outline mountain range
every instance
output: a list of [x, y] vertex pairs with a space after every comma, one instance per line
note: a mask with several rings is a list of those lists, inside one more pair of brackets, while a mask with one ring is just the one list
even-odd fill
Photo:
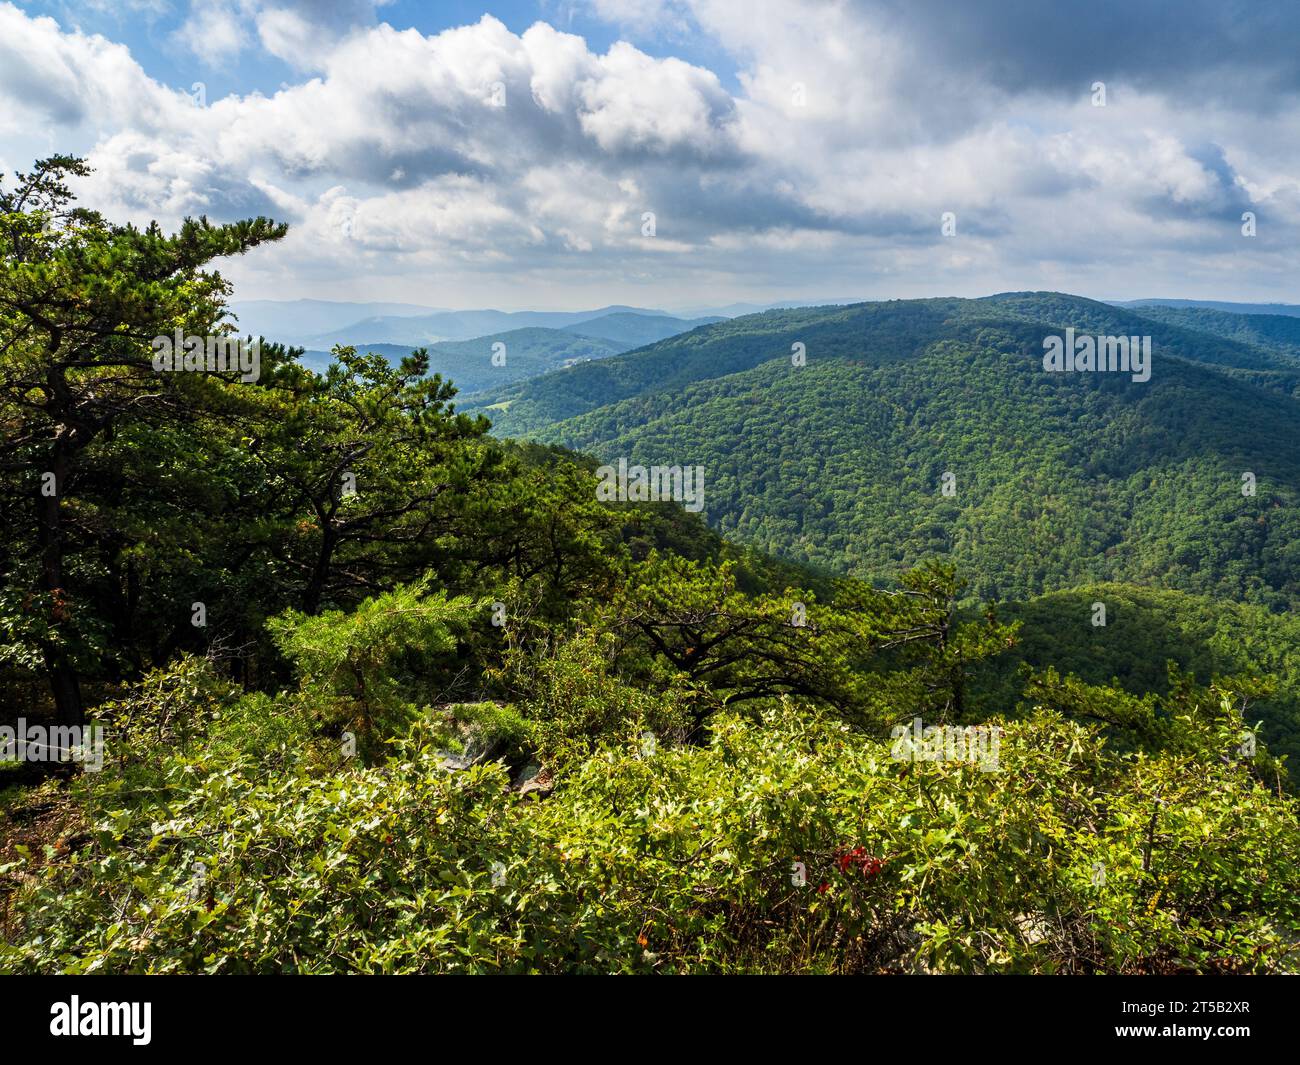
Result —
[[[409, 305], [396, 305], [404, 310], [357, 316], [355, 309], [371, 309], [379, 305], [350, 304], [332, 308], [329, 314], [316, 314], [295, 304], [268, 308], [264, 305], [244, 304], [236, 306], [241, 330], [312, 350], [330, 350], [336, 345], [394, 344], [415, 347], [451, 340], [468, 340], [525, 328], [566, 329], [605, 320], [605, 328], [614, 330], [607, 339], [623, 339], [621, 332], [632, 329], [627, 339], [641, 343], [719, 319], [717, 315], [704, 316], [680, 325], [683, 320], [660, 311], [617, 305], [583, 311], [503, 311], [492, 309], [452, 311], [423, 309]], [[665, 319], [658, 328], [647, 319]]]
[[[358, 345], [385, 343], [419, 345], [446, 339], [469, 339], [522, 327], [564, 327], [604, 316], [623, 314], [690, 319], [734, 318], [778, 309], [851, 304], [863, 301], [845, 298], [824, 298], [761, 303], [739, 302], [718, 306], [701, 305], [669, 311], [617, 305], [589, 311], [565, 312], [547, 311], [453, 310], [413, 303], [336, 301], [318, 299], [233, 301], [239, 332], [308, 348], [328, 350], [336, 343]], [[1182, 309], [1200, 308], [1238, 314], [1300, 316], [1300, 305], [1238, 303], [1173, 299], [1145, 299], [1129, 301], [1112, 301], [1113, 305], [1133, 309], [1159, 307]]]
[[1115, 305], [1139, 310], [1160, 307], [1180, 309], [1206, 309], [1238, 314], [1300, 316], [1300, 305], [1279, 303], [1242, 303], [1222, 301], [1179, 299], [1141, 299], [1130, 301], [1118, 301]]
[[[410, 343], [360, 343], [353, 346], [381, 354], [395, 364], [417, 346], [428, 348], [431, 371], [452, 380], [463, 395], [502, 386], [580, 362], [601, 359], [723, 319], [715, 318], [685, 320], [663, 315], [647, 315], [623, 311], [586, 319], [565, 327], [526, 326], [467, 339], [422, 344]], [[302, 363], [318, 371], [328, 365], [332, 357], [327, 350], [309, 349], [302, 355]]]
[[416, 304], [376, 302], [335, 301], [315, 299], [301, 299], [292, 301], [260, 300], [233, 301], [231, 305], [241, 333], [263, 336], [268, 340], [303, 346], [313, 337], [322, 333], [341, 329], [360, 320], [388, 317], [415, 316], [437, 313], [440, 309]]
[[[907, 300], [773, 311], [709, 325], [620, 355], [508, 385], [466, 404], [491, 416], [497, 434], [557, 443], [608, 461], [705, 467], [705, 515], [718, 532], [790, 561], [884, 581], [928, 557], [949, 557], [970, 577], [970, 595], [982, 599], [1022, 599], [1091, 582], [1124, 581], [1255, 603], [1276, 611], [1300, 606], [1300, 366], [1291, 335], [1270, 316], [1240, 316], [1204, 309], [1133, 310], [1059, 293], [1008, 293], [988, 298]], [[1154, 371], [1146, 383], [1118, 373], [1048, 373], [1043, 366], [1043, 340], [1069, 328], [1092, 335], [1151, 336]], [[807, 365], [794, 365], [798, 344]]]

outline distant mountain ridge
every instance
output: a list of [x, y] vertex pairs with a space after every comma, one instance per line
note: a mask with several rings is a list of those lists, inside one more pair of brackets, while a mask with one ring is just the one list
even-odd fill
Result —
[[1004, 293], [977, 299], [948, 297], [774, 310], [723, 321], [633, 351], [597, 366], [580, 368], [509, 389], [496, 396], [498, 431], [504, 435], [524, 435], [607, 404], [654, 392], [684, 388], [693, 382], [748, 370], [770, 359], [789, 359], [793, 343], [803, 343], [809, 359], [869, 352], [873, 359], [907, 357], [944, 338], [968, 333], [975, 323], [998, 319], [1062, 329], [1069, 325], [1094, 334], [1139, 335], [1153, 332], [1159, 351], [1255, 373], [1259, 384], [1269, 377], [1279, 390], [1292, 391], [1300, 382], [1300, 363], [1276, 352], [1236, 340], [1208, 335], [1096, 301], [1052, 293]]
[[1266, 303], [1262, 304], [1183, 299], [1141, 299], [1128, 301], [1111, 301], [1115, 305], [1138, 310], [1148, 307], [1191, 308], [1202, 308], [1236, 314], [1300, 316], [1300, 305], [1279, 303]]
[[[490, 388], [495, 389], [577, 363], [601, 359], [723, 319], [683, 320], [667, 316], [617, 312], [582, 321], [566, 328], [528, 326], [461, 340], [430, 343], [352, 343], [361, 351], [377, 352], [395, 364], [417, 347], [426, 347], [430, 356], [430, 371], [451, 380], [464, 396]], [[333, 359], [328, 350], [307, 349], [301, 359], [303, 364], [319, 372]]]
[[382, 316], [411, 316], [438, 313], [439, 308], [413, 304], [385, 302], [359, 302], [301, 299], [288, 301], [264, 300], [234, 301], [231, 306], [237, 316], [239, 331], [243, 334], [261, 335], [272, 341], [302, 345], [323, 331], [340, 329], [360, 319]]
[[491, 309], [448, 311], [412, 316], [377, 316], [354, 321], [343, 327], [321, 332], [312, 338], [311, 347], [327, 350], [337, 344], [357, 345], [379, 343], [422, 345], [450, 340], [466, 340], [521, 328], [541, 327], [559, 329], [615, 314], [629, 314], [672, 318], [661, 311], [616, 305], [591, 310], [574, 312], [552, 311], [522, 311], [508, 312]]
[[[518, 329], [462, 341], [446, 341], [426, 346], [430, 360], [430, 373], [437, 373], [454, 384], [463, 396], [500, 387], [583, 361], [606, 358], [626, 350], [628, 346], [603, 338], [585, 336], [561, 330], [532, 327]], [[359, 351], [379, 353], [395, 365], [413, 350], [413, 345], [383, 344], [358, 345]], [[332, 358], [329, 352], [309, 349], [300, 361], [317, 372], [324, 370]]]
[[[602, 318], [614, 320], [626, 316], [684, 321], [691, 324], [671, 331], [658, 330], [642, 322], [643, 330], [605, 338], [647, 343], [701, 324], [771, 309], [815, 305], [806, 301], [785, 301], [769, 304], [736, 303], [721, 308], [703, 307], [684, 313], [620, 305], [575, 312], [540, 310], [504, 311], [494, 309], [458, 310], [403, 303], [356, 302], [304, 299], [287, 301], [267, 300], [236, 301], [232, 306], [239, 318], [240, 332], [258, 334], [275, 341], [326, 351], [335, 345], [408, 344], [416, 346], [448, 340], [465, 340], [521, 327], [567, 328]], [[821, 305], [841, 305], [855, 301], [839, 299], [823, 301]]]
[[719, 316], [685, 319], [661, 315], [651, 315], [628, 312], [616, 312], [564, 327], [565, 331], [584, 336], [597, 337], [619, 342], [629, 348], [652, 343], [703, 326], [727, 320]]

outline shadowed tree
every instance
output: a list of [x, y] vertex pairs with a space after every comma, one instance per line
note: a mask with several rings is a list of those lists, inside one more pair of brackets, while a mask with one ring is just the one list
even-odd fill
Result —
[[7, 504], [11, 518], [34, 528], [35, 553], [16, 548], [6, 562], [6, 581], [24, 580], [33, 593], [25, 604], [26, 625], [49, 681], [59, 724], [82, 725], [85, 713], [77, 666], [77, 648], [86, 635], [77, 628], [78, 601], [66, 567], [71, 523], [83, 517], [78, 508], [80, 459], [93, 442], [110, 437], [124, 420], [161, 422], [184, 417], [204, 391], [222, 386], [197, 374], [155, 372], [151, 341], [181, 329], [186, 336], [230, 335], [234, 327], [221, 321], [229, 286], [218, 273], [203, 268], [216, 258], [242, 253], [283, 236], [288, 227], [263, 218], [216, 226], [204, 218], [185, 220], [177, 233], [166, 235], [155, 222], [145, 229], [109, 223], [97, 213], [74, 206], [68, 179], [90, 173], [84, 161], [57, 155], [38, 163], [30, 173], [18, 173], [13, 188], [0, 188], [0, 466], [7, 478], [16, 477]]
[[427, 352], [418, 349], [393, 368], [382, 356], [340, 347], [325, 374], [297, 376], [291, 391], [282, 392], [250, 449], [265, 465], [268, 482], [278, 486], [297, 519], [289, 539], [278, 553], [280, 562], [299, 590], [303, 610], [314, 615], [332, 599], [357, 599], [412, 574], [442, 536], [457, 526], [457, 510], [476, 481], [485, 479], [501, 458], [495, 448], [473, 445], [488, 430], [487, 420], [454, 413], [450, 402], [456, 389], [437, 375], [429, 377]]

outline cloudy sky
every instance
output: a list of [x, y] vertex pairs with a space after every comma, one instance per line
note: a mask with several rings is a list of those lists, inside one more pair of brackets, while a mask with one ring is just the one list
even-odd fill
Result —
[[[225, 267], [240, 299], [307, 297], [406, 301], [441, 307], [572, 308], [615, 302], [679, 309], [738, 300], [976, 295], [1012, 289], [1057, 289], [1105, 299], [1164, 296], [1300, 303], [1300, 3], [1154, 0], [935, 2], [928, 0], [443, 0], [437, 3], [357, 0], [0, 0], [0, 168], [9, 173], [55, 151], [84, 154], [96, 169], [80, 190], [84, 200], [119, 221], [267, 214], [292, 224], [287, 240]], [[1254, 212], [1257, 236], [1244, 236], [1242, 213]], [[955, 234], [943, 234], [944, 213], [955, 215]]]

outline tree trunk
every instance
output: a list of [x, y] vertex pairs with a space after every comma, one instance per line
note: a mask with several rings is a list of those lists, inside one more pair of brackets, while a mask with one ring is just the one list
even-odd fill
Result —
[[[63, 583], [63, 564], [64, 548], [61, 503], [66, 481], [68, 460], [66, 440], [59, 438], [50, 453], [50, 469], [38, 472], [54, 474], [53, 492], [42, 477], [37, 501], [38, 543], [41, 549], [41, 586], [50, 598], [51, 626], [58, 636], [66, 633], [68, 604]], [[65, 639], [45, 641], [42, 649], [59, 725], [83, 727], [85, 723], [85, 709], [78, 676], [68, 657]], [[66, 759], [67, 751], [59, 751], [59, 756]]]
[[[85, 710], [78, 675], [62, 652], [51, 646], [46, 646], [45, 661], [56, 708], [56, 724], [83, 727], [85, 723]], [[61, 748], [59, 752], [59, 758], [67, 757], [68, 752]]]
[[336, 542], [332, 530], [329, 525], [323, 522], [321, 546], [312, 576], [304, 593], [304, 613], [313, 616], [319, 612], [320, 605], [327, 583]]

